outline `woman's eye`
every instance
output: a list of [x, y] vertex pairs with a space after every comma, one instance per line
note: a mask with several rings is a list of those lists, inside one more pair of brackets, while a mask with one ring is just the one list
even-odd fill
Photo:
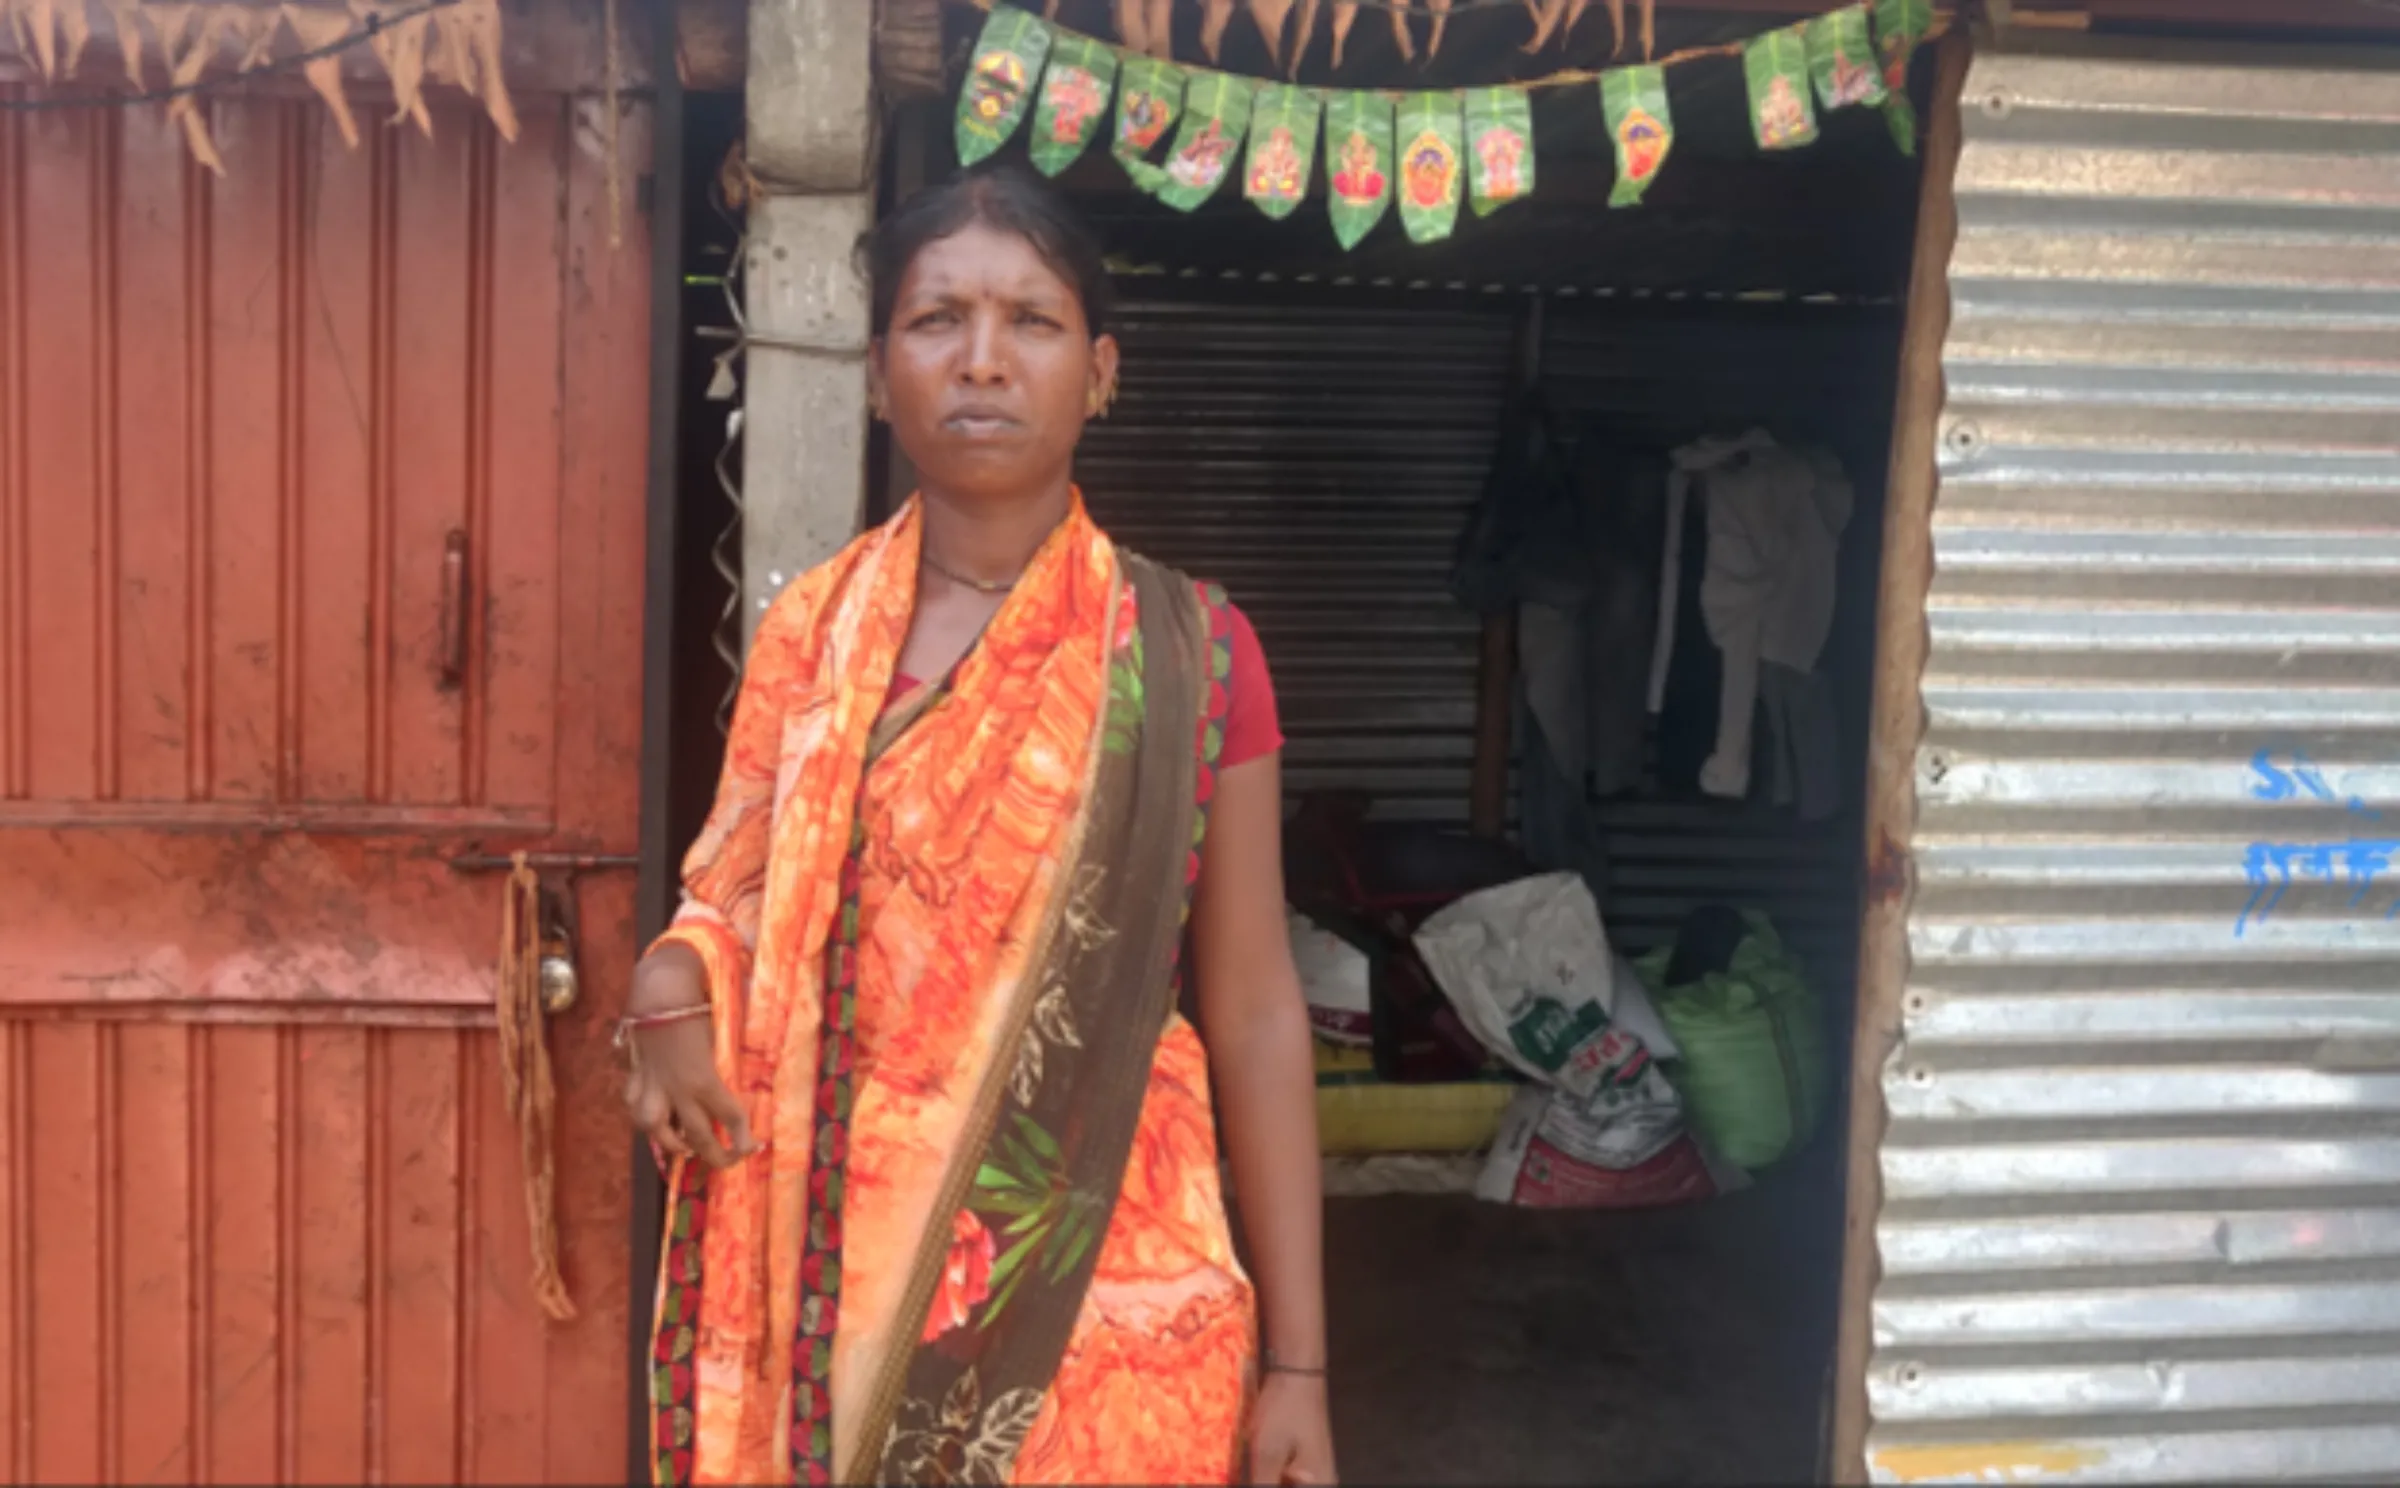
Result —
[[910, 320], [910, 330], [944, 328], [955, 324], [958, 318], [955, 312], [945, 308], [928, 311]]
[[1017, 318], [1019, 324], [1044, 329], [1057, 329], [1060, 324], [1057, 318], [1039, 310], [1020, 310]]

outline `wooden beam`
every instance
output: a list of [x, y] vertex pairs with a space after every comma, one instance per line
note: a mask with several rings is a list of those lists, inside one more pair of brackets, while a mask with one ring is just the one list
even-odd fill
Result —
[[1900, 1044], [1908, 971], [1907, 922], [1914, 885], [1910, 846], [1916, 813], [1915, 762], [1925, 725], [1920, 686], [1928, 649], [1926, 606], [1932, 572], [1931, 522], [1937, 487], [1938, 424], [1944, 400], [1942, 352], [1952, 312], [1947, 272], [1958, 228], [1954, 185], [1962, 144], [1961, 100], [1973, 48], [1962, 29], [1940, 43], [1935, 89], [1923, 141], [1924, 170], [1894, 421], [1883, 534], [1868, 774], [1862, 924], [1848, 1093], [1847, 1197], [1829, 1478], [1837, 1484], [1865, 1484], [1872, 1293], [1879, 1277], [1876, 1227], [1881, 1207], [1880, 1154], [1888, 1122], [1881, 1087], [1885, 1066]]

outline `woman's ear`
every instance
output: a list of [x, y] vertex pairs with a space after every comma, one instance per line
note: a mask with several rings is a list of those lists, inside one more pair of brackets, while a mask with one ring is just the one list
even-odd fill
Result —
[[1113, 335], [1103, 334], [1094, 338], [1092, 360], [1087, 398], [1087, 417], [1105, 417], [1117, 397], [1120, 366], [1120, 349]]
[[871, 418], [880, 423], [888, 419], [888, 402], [884, 339], [879, 336], [871, 339], [867, 352], [866, 367], [868, 404]]

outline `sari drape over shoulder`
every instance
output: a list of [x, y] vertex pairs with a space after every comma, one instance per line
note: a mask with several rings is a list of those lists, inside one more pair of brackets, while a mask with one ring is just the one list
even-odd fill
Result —
[[658, 1482], [1005, 1481], [1226, 1481], [1237, 1464], [1256, 1324], [1224, 1220], [1202, 1050], [1173, 1007], [1177, 956], [1228, 706], [1229, 608], [1218, 596], [1113, 547], [1076, 503], [951, 678], [894, 702], [889, 695], [914, 605], [921, 525], [915, 504], [780, 596], [753, 643], [716, 806], [685, 865], [686, 902], [669, 934], [707, 964], [718, 1064], [763, 1150], [724, 1171], [673, 1163], [653, 1354], [653, 1463]]

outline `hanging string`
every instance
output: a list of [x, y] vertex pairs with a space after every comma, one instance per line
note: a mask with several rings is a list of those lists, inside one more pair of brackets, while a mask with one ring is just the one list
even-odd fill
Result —
[[542, 885], [523, 852], [516, 853], [505, 890], [497, 1006], [504, 1099], [518, 1129], [534, 1264], [532, 1283], [535, 1301], [552, 1321], [568, 1322], [577, 1316], [559, 1268], [554, 1130], [556, 1094], [545, 1034], [540, 979], [542, 948]]

